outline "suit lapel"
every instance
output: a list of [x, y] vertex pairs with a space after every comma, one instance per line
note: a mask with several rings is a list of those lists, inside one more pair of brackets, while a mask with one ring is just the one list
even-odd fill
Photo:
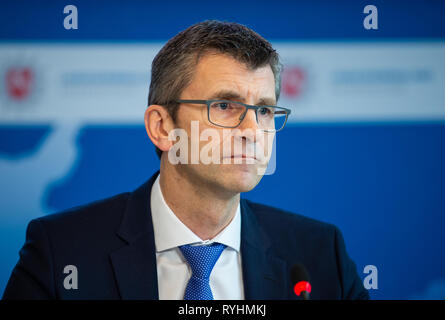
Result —
[[[156, 255], [150, 204], [150, 194], [152, 186], [159, 172], [158, 171], [144, 184], [130, 195], [122, 221], [116, 235], [126, 242], [124, 246], [111, 253], [110, 257], [119, 291], [122, 299], [144, 299], [155, 300], [159, 298], [158, 293]], [[269, 239], [260, 226], [254, 214], [246, 201], [241, 198], [241, 250], [245, 299], [251, 300], [278, 299], [289, 299], [288, 265], [280, 258], [275, 256], [270, 250], [271, 244]]]
[[158, 299], [157, 269], [156, 264], [156, 255], [153, 226], [151, 217], [150, 198], [151, 188], [159, 172], [158, 171], [144, 184], [130, 195], [124, 215], [120, 226], [117, 232], [118, 236], [126, 242], [126, 245], [110, 254], [111, 263], [112, 263], [119, 291], [122, 299]]
[[241, 249], [243, 273], [245, 300], [252, 300], [279, 299], [289, 299], [289, 289], [290, 283], [288, 279], [288, 268], [285, 262], [280, 258], [275, 256], [270, 250], [271, 244], [266, 234], [264, 233], [246, 200], [241, 199], [241, 212], [242, 216], [241, 225]]

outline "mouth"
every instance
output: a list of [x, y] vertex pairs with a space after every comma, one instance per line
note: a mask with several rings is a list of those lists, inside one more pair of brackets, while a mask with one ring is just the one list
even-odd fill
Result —
[[256, 162], [258, 159], [254, 156], [248, 156], [244, 154], [240, 154], [238, 155], [234, 155], [223, 157], [223, 159], [239, 159], [244, 160], [242, 159], [254, 161]]
[[244, 154], [240, 154], [242, 155], [232, 155], [231, 158], [249, 158], [256, 159], [256, 157], [254, 156], [247, 156]]

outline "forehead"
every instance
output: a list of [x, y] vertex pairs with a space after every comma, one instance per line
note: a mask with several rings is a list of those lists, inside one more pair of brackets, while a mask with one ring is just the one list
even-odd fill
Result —
[[216, 97], [214, 95], [220, 92], [231, 92], [238, 96], [238, 100], [243, 100], [247, 103], [255, 103], [259, 100], [263, 101], [266, 100], [273, 104], [276, 100], [275, 93], [275, 81], [273, 72], [269, 64], [255, 69], [250, 69], [244, 64], [225, 54], [206, 54], [199, 59], [190, 85], [184, 90], [184, 94], [194, 96], [186, 98], [201, 99], [210, 99], [219, 98], [223, 99], [228, 97]]

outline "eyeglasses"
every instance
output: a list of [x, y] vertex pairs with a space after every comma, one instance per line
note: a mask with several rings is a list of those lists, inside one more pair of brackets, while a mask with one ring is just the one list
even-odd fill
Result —
[[209, 122], [217, 126], [227, 128], [235, 128], [239, 126], [245, 117], [249, 109], [255, 110], [257, 124], [261, 130], [268, 132], [277, 132], [283, 129], [287, 121], [288, 116], [292, 111], [289, 109], [276, 106], [255, 106], [228, 100], [177, 100], [176, 103], [195, 104], [203, 104], [207, 105], [208, 117]]

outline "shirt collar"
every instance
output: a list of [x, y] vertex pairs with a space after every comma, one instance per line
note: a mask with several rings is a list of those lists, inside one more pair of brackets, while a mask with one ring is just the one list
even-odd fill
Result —
[[237, 210], [235, 215], [231, 222], [216, 236], [212, 239], [203, 241], [184, 224], [178, 218], [165, 202], [160, 185], [160, 173], [156, 179], [152, 187], [150, 198], [150, 204], [152, 216], [155, 240], [156, 251], [160, 252], [184, 245], [189, 244], [209, 244], [213, 242], [221, 243], [239, 252], [240, 248], [241, 218], [240, 209], [240, 204], [238, 204]]

